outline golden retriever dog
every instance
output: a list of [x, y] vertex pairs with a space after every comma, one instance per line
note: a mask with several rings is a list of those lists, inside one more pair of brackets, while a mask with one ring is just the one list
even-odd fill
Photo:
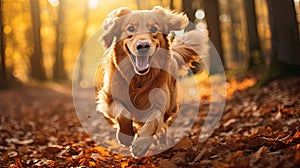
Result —
[[[105, 64], [105, 73], [101, 90], [97, 94], [97, 111], [103, 114], [108, 121], [116, 128], [116, 138], [120, 144], [130, 147], [131, 154], [135, 157], [141, 157], [145, 155], [154, 141], [156, 136], [161, 135], [176, 115], [180, 106], [178, 99], [177, 77], [180, 70], [185, 69], [193, 62], [198, 62], [199, 58], [198, 54], [191, 46], [176, 38], [171, 43], [170, 36], [170, 32], [184, 29], [189, 23], [187, 16], [181, 13], [176, 13], [160, 7], [155, 7], [151, 10], [132, 10], [123, 7], [111, 12], [105, 20], [102, 26], [104, 31], [100, 39], [104, 42], [104, 45], [108, 51], [104, 56], [107, 61]], [[187, 33], [186, 39], [196, 41], [200, 37], [192, 32]]]

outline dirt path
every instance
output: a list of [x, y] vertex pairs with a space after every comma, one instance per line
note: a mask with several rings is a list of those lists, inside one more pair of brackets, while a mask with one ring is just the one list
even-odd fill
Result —
[[[60, 86], [52, 87], [56, 90], [33, 87], [25, 87], [0, 91], [0, 167], [117, 167], [243, 167], [295, 167], [300, 166], [300, 78], [272, 82], [267, 86], [257, 90], [239, 90], [245, 81], [241, 82], [232, 81], [228, 83], [229, 87], [228, 92], [233, 94], [227, 101], [224, 113], [220, 124], [211, 137], [203, 143], [199, 143], [197, 137], [201, 131], [194, 126], [190, 134], [172, 148], [158, 155], [139, 159], [135, 159], [114, 154], [99, 146], [85, 133], [78, 120], [74, 108], [70, 88]], [[203, 122], [200, 112], [199, 117], [196, 121], [196, 125]], [[204, 103], [200, 109], [205, 110], [208, 105]]]

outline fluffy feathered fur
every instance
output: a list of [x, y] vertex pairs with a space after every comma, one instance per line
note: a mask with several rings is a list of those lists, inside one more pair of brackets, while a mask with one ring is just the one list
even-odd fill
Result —
[[[199, 62], [199, 54], [197, 51], [201, 45], [206, 46], [204, 42], [198, 38], [203, 38], [194, 31], [190, 32], [177, 39], [171, 45], [168, 35], [171, 31], [184, 29], [188, 23], [186, 15], [179, 13], [175, 13], [160, 7], [155, 7], [151, 10], [138, 11], [132, 11], [127, 8], [121, 8], [114, 11], [109, 14], [103, 24], [103, 28], [104, 32], [101, 38], [107, 50], [111, 50], [105, 56], [108, 61], [105, 67], [104, 84], [97, 96], [97, 111], [103, 114], [110, 124], [114, 126], [117, 130], [116, 135], [118, 142], [126, 146], [130, 146], [132, 155], [136, 157], [144, 156], [153, 142], [153, 136], [158, 134], [166, 127], [178, 110], [177, 82], [178, 73], [180, 69], [186, 69], [193, 62]], [[143, 43], [143, 47], [138, 45]]]

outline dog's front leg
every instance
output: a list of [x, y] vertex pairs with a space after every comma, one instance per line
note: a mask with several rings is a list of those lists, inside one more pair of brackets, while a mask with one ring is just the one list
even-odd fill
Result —
[[158, 127], [158, 123], [157, 119], [152, 119], [154, 120], [148, 121], [146, 122], [138, 132], [137, 136], [134, 141], [132, 146], [131, 147], [131, 152], [134, 157], [141, 157], [145, 155], [150, 147], [154, 140], [153, 135], [155, 134]]
[[131, 146], [134, 139], [134, 133], [133, 124], [132, 120], [121, 114], [118, 117], [117, 115], [118, 127], [116, 134], [116, 137], [119, 143], [126, 146]]

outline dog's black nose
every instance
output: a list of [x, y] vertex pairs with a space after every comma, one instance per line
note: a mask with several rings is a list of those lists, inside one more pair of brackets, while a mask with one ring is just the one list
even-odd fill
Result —
[[148, 42], [137, 42], [137, 47], [136, 45], [137, 49], [138, 52], [143, 54], [149, 51], [150, 47], [150, 43]]

